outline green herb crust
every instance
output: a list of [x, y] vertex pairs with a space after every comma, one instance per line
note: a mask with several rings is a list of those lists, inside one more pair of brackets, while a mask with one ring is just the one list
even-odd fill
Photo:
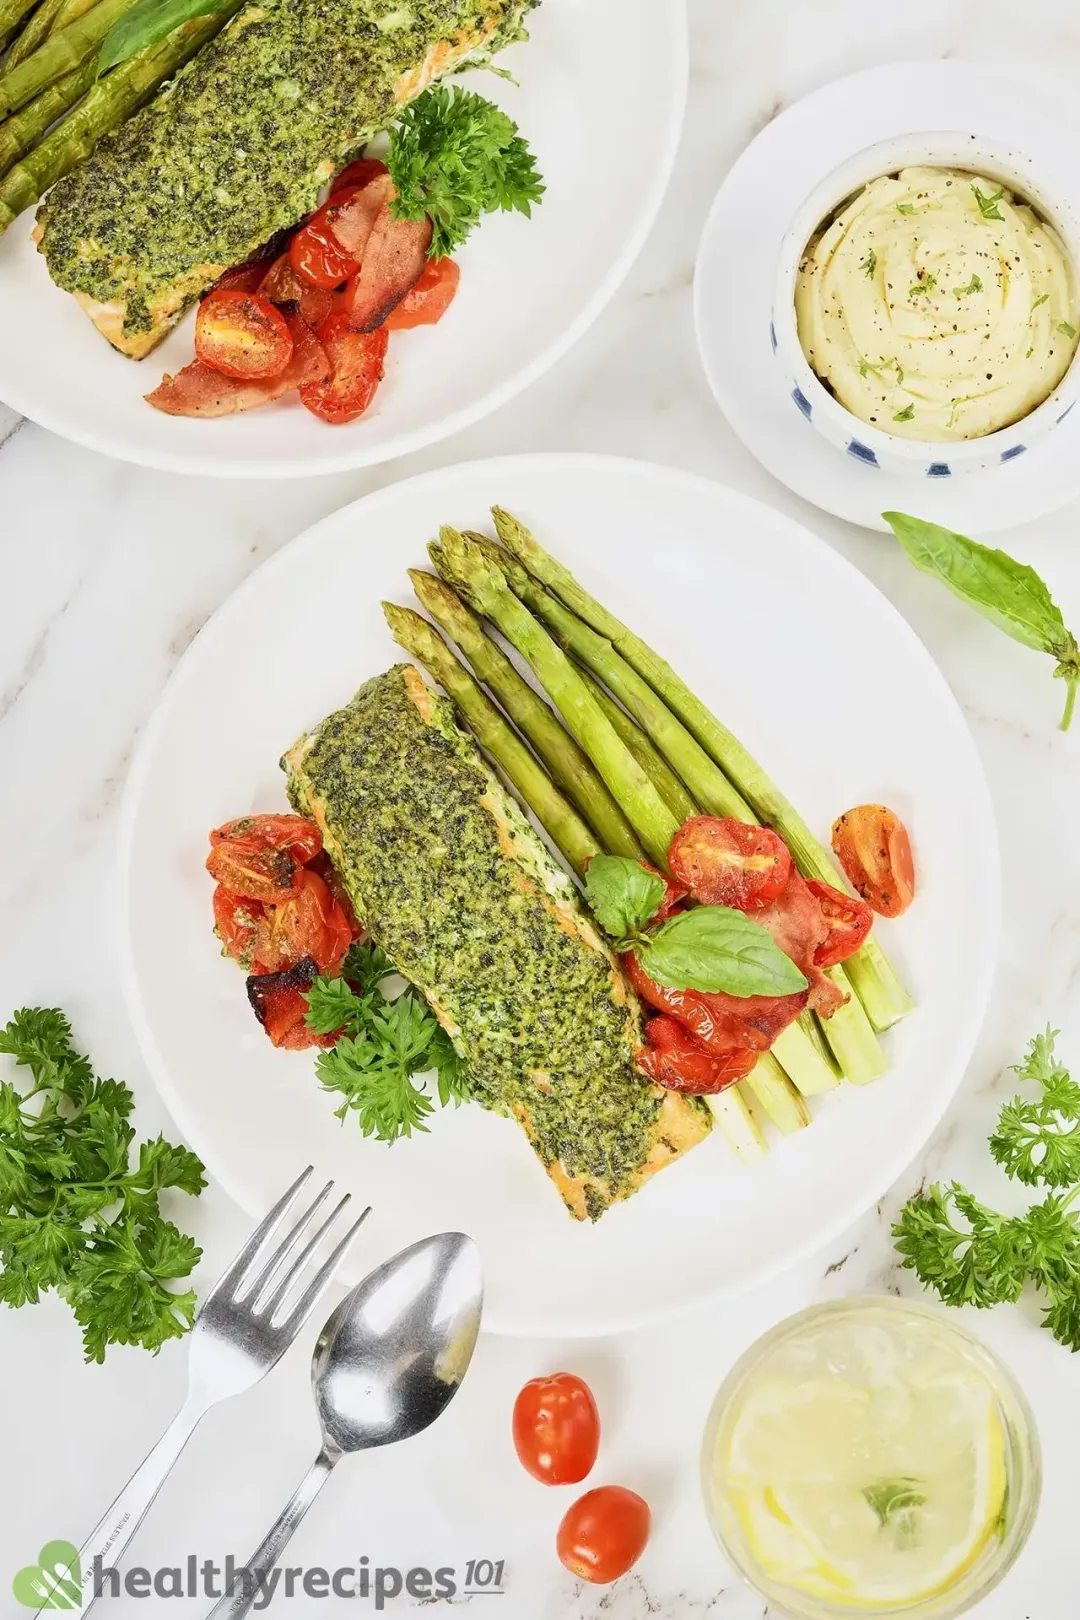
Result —
[[315, 818], [359, 915], [405, 977], [421, 989], [466, 1061], [474, 1095], [486, 1106], [519, 1120], [574, 1215], [594, 1218], [709, 1131], [709, 1115], [700, 1103], [654, 1087], [632, 1064], [641, 1039], [638, 1006], [614, 960], [579, 906], [571, 882], [551, 859], [535, 832], [453, 720], [452, 706], [429, 690], [412, 666], [400, 666], [364, 685], [351, 703], [298, 742], [285, 758], [291, 800], [298, 810]]
[[357, 148], [391, 121], [399, 108], [473, 51], [493, 51], [522, 33], [522, 18], [538, 0], [252, 0], [149, 106], [102, 142], [91, 158], [55, 186], [39, 211], [40, 249], [57, 284], [109, 312], [91, 311], [105, 335], [132, 355], [144, 354], [205, 286], [314, 208], [321, 188]]

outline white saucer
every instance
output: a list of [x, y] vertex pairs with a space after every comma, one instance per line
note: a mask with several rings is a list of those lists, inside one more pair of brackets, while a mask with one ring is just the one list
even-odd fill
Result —
[[844, 455], [794, 409], [769, 339], [770, 309], [781, 242], [802, 202], [830, 171], [859, 150], [898, 135], [950, 128], [997, 139], [1064, 174], [1071, 199], [1080, 204], [1080, 130], [1044, 83], [1008, 77], [967, 63], [941, 61], [894, 65], [865, 71], [831, 83], [785, 110], [754, 139], [733, 166], [716, 196], [700, 245], [694, 284], [695, 319], [701, 356], [713, 393], [732, 426], [756, 458], [779, 480], [816, 506], [867, 528], [885, 529], [882, 510], [902, 509], [967, 533], [984, 533], [1027, 522], [1057, 508], [1080, 493], [1080, 413], [1040, 445], [1004, 465], [950, 479], [927, 480], [893, 475]]

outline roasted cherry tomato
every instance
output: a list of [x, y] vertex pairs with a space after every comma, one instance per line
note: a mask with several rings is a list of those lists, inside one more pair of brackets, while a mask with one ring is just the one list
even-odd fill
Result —
[[316, 872], [306, 868], [298, 872], [295, 885], [286, 899], [266, 908], [264, 917], [257, 925], [253, 945], [253, 958], [257, 972], [271, 972], [292, 967], [305, 958], [314, 960], [320, 974], [333, 976], [338, 973], [354, 934], [350, 921], [335, 902], [327, 885]]
[[217, 843], [206, 860], [206, 869], [214, 879], [235, 895], [267, 903], [288, 900], [300, 869], [287, 850], [274, 848], [256, 839], [231, 838]]
[[873, 916], [868, 904], [818, 880], [808, 879], [807, 886], [818, 902], [829, 928], [829, 935], [816, 949], [814, 955], [815, 966], [822, 968], [835, 966], [847, 959], [860, 947], [872, 928]]
[[805, 991], [782, 997], [755, 996], [742, 998], [720, 993], [709, 993], [661, 986], [648, 976], [632, 952], [623, 957], [623, 964], [638, 995], [648, 1006], [668, 1015], [686, 1027], [695, 1037], [700, 1047], [723, 1058], [736, 1048], [759, 1053], [766, 1050], [807, 1005], [809, 992]]
[[335, 197], [340, 193], [346, 190], [350, 192], [363, 188], [378, 176], [388, 172], [386, 164], [377, 159], [362, 158], [347, 165], [331, 184], [331, 197]]
[[514, 1404], [512, 1424], [513, 1439], [518, 1458], [529, 1473], [544, 1484], [555, 1485], [581, 1482], [595, 1463], [599, 1445], [600, 1427], [598, 1410], [589, 1385], [569, 1372], [531, 1379], [520, 1391]]
[[254, 944], [258, 927], [266, 915], [262, 903], [232, 893], [219, 883], [215, 888], [213, 898], [215, 929], [222, 944], [223, 952], [237, 962], [246, 972], [250, 972], [254, 958]]
[[832, 847], [846, 875], [859, 895], [879, 914], [889, 917], [900, 916], [913, 901], [915, 890], [914, 862], [909, 836], [903, 822], [887, 806], [870, 804], [856, 807], [837, 818], [832, 829]]
[[694, 1095], [717, 1094], [749, 1073], [759, 1061], [759, 1052], [742, 1048], [720, 1055], [704, 1047], [686, 1027], [672, 1016], [662, 1015], [650, 1020], [646, 1028], [647, 1045], [636, 1054], [638, 1067], [667, 1089]]
[[332, 225], [333, 210], [348, 199], [343, 193], [322, 206], [293, 237], [289, 247], [289, 260], [296, 272], [313, 286], [332, 291], [358, 272], [358, 262], [345, 252], [333, 234]]
[[266, 270], [258, 289], [260, 294], [276, 305], [296, 304], [303, 320], [312, 328], [317, 328], [333, 309], [335, 297], [333, 291], [313, 286], [296, 272], [286, 250]]
[[315, 822], [303, 817], [287, 814], [263, 814], [237, 818], [212, 831], [209, 837], [212, 847], [228, 839], [255, 840], [271, 848], [284, 849], [298, 862], [305, 864], [321, 853], [323, 848], [321, 834]]
[[662, 879], [665, 885], [665, 895], [650, 921], [654, 923], [662, 922], [679, 909], [682, 903], [687, 898], [687, 890], [673, 881], [670, 877], [647, 862], [641, 863], [654, 875]]
[[369, 407], [382, 378], [388, 339], [384, 326], [368, 333], [353, 331], [345, 311], [334, 311], [320, 327], [318, 335], [331, 364], [331, 374], [328, 381], [303, 385], [299, 391], [301, 401], [309, 411], [328, 423], [345, 424], [357, 419]]
[[316, 1046], [325, 1048], [334, 1044], [337, 1034], [319, 1035], [309, 1029], [306, 1024], [307, 994], [319, 974], [315, 962], [308, 957], [286, 971], [252, 975], [246, 980], [249, 1001], [256, 1016], [275, 1046], [295, 1050]]
[[204, 297], [209, 297], [215, 292], [234, 289], [250, 292], [258, 291], [266, 272], [266, 261], [260, 259], [235, 266], [224, 272]]
[[456, 295], [460, 279], [460, 268], [451, 258], [443, 258], [438, 260], [430, 259], [418, 280], [386, 318], [385, 325], [391, 330], [436, 324], [443, 316]]
[[668, 861], [673, 875], [702, 904], [726, 905], [747, 912], [767, 905], [780, 895], [792, 871], [792, 858], [782, 839], [773, 831], [725, 817], [702, 816], [691, 818], [672, 839]]
[[603, 1486], [587, 1493], [571, 1506], [560, 1524], [557, 1535], [557, 1553], [564, 1566], [578, 1578], [596, 1584], [607, 1584], [625, 1574], [639, 1558], [648, 1541], [651, 1525], [650, 1509], [642, 1497], [621, 1486]]
[[198, 360], [227, 376], [258, 379], [277, 376], [288, 366], [293, 354], [293, 339], [283, 315], [269, 299], [239, 287], [213, 290], [198, 306], [195, 330], [195, 349]]

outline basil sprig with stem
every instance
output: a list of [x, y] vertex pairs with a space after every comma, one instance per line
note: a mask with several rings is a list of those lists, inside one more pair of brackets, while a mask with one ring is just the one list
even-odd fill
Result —
[[1072, 719], [1080, 673], [1080, 649], [1038, 572], [1002, 551], [988, 547], [941, 526], [895, 511], [883, 513], [914, 566], [940, 580], [957, 596], [1017, 641], [1058, 660], [1054, 675], [1066, 682], [1067, 690], [1060, 730], [1068, 730]]
[[740, 997], [789, 995], [806, 989], [807, 979], [777, 946], [766, 929], [741, 912], [724, 906], [703, 906], [672, 916], [655, 929], [647, 929], [665, 894], [664, 880], [628, 857], [598, 855], [590, 862], [586, 876], [586, 896], [601, 927], [611, 936], [618, 952], [633, 950], [643, 970], [656, 982], [669, 988], [725, 993]]

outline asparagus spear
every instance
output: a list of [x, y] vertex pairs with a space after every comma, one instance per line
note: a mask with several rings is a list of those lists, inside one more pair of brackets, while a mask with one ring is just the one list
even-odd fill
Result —
[[44, 88], [76, 67], [93, 54], [115, 21], [133, 4], [135, 0], [100, 0], [93, 9], [50, 37], [24, 61], [0, 74], [0, 115], [4, 115], [31, 100]]
[[511, 784], [579, 876], [583, 876], [589, 860], [602, 848], [507, 721], [429, 623], [413, 611], [383, 602], [383, 612], [395, 641], [426, 667], [453, 700], [483, 748], [506, 775]]
[[32, 10], [38, 0], [0, 0], [0, 51], [14, 37], [28, 12]]
[[163, 40], [127, 60], [93, 85], [86, 97], [0, 183], [0, 235], [24, 209], [36, 202], [51, 186], [91, 152], [100, 140], [144, 104], [152, 95], [239, 11], [245, 0], [227, 0], [222, 9], [181, 25]]
[[591, 763], [548, 706], [523, 677], [502, 650], [487, 635], [479, 621], [445, 581], [421, 570], [409, 570], [409, 576], [421, 604], [464, 653], [480, 681], [484, 682], [548, 768], [550, 775], [592, 828], [607, 852], [639, 860], [645, 856], [633, 829]]
[[[493, 512], [498, 537], [533, 577], [545, 585], [593, 630], [611, 642], [629, 664], [660, 695], [753, 808], [759, 818], [782, 834], [803, 874], [835, 885], [844, 883], [831, 856], [796, 811], [738, 741], [694, 695], [667, 662], [589, 595], [565, 568], [550, 556], [518, 521], [498, 507]], [[873, 936], [844, 966], [875, 1030], [888, 1029], [911, 1010], [912, 1002]]]
[[791, 1084], [781, 1065], [772, 1052], [765, 1052], [759, 1059], [757, 1064], [744, 1083], [779, 1130], [786, 1135], [809, 1125], [811, 1117], [804, 1101]]
[[32, 149], [53, 123], [80, 99], [92, 85], [96, 71], [94, 59], [90, 60], [54, 83], [18, 112], [0, 124], [0, 177], [6, 174], [16, 161]]
[[579, 670], [585, 682], [623, 740], [653, 781], [664, 800], [681, 825], [698, 813], [697, 806], [683, 783], [645, 733], [586, 668], [579, 664]]
[[96, 4], [98, 0], [43, 0], [12, 45], [4, 64], [5, 73], [29, 57], [53, 31], [81, 17]]
[[594, 764], [626, 815], [651, 860], [665, 868], [668, 846], [679, 825], [643, 769], [633, 757], [585, 685], [575, 666], [513, 593], [502, 573], [487, 560], [478, 546], [453, 529], [443, 527], [439, 538], [454, 575], [467, 579], [475, 601], [530, 664], [573, 735]]

